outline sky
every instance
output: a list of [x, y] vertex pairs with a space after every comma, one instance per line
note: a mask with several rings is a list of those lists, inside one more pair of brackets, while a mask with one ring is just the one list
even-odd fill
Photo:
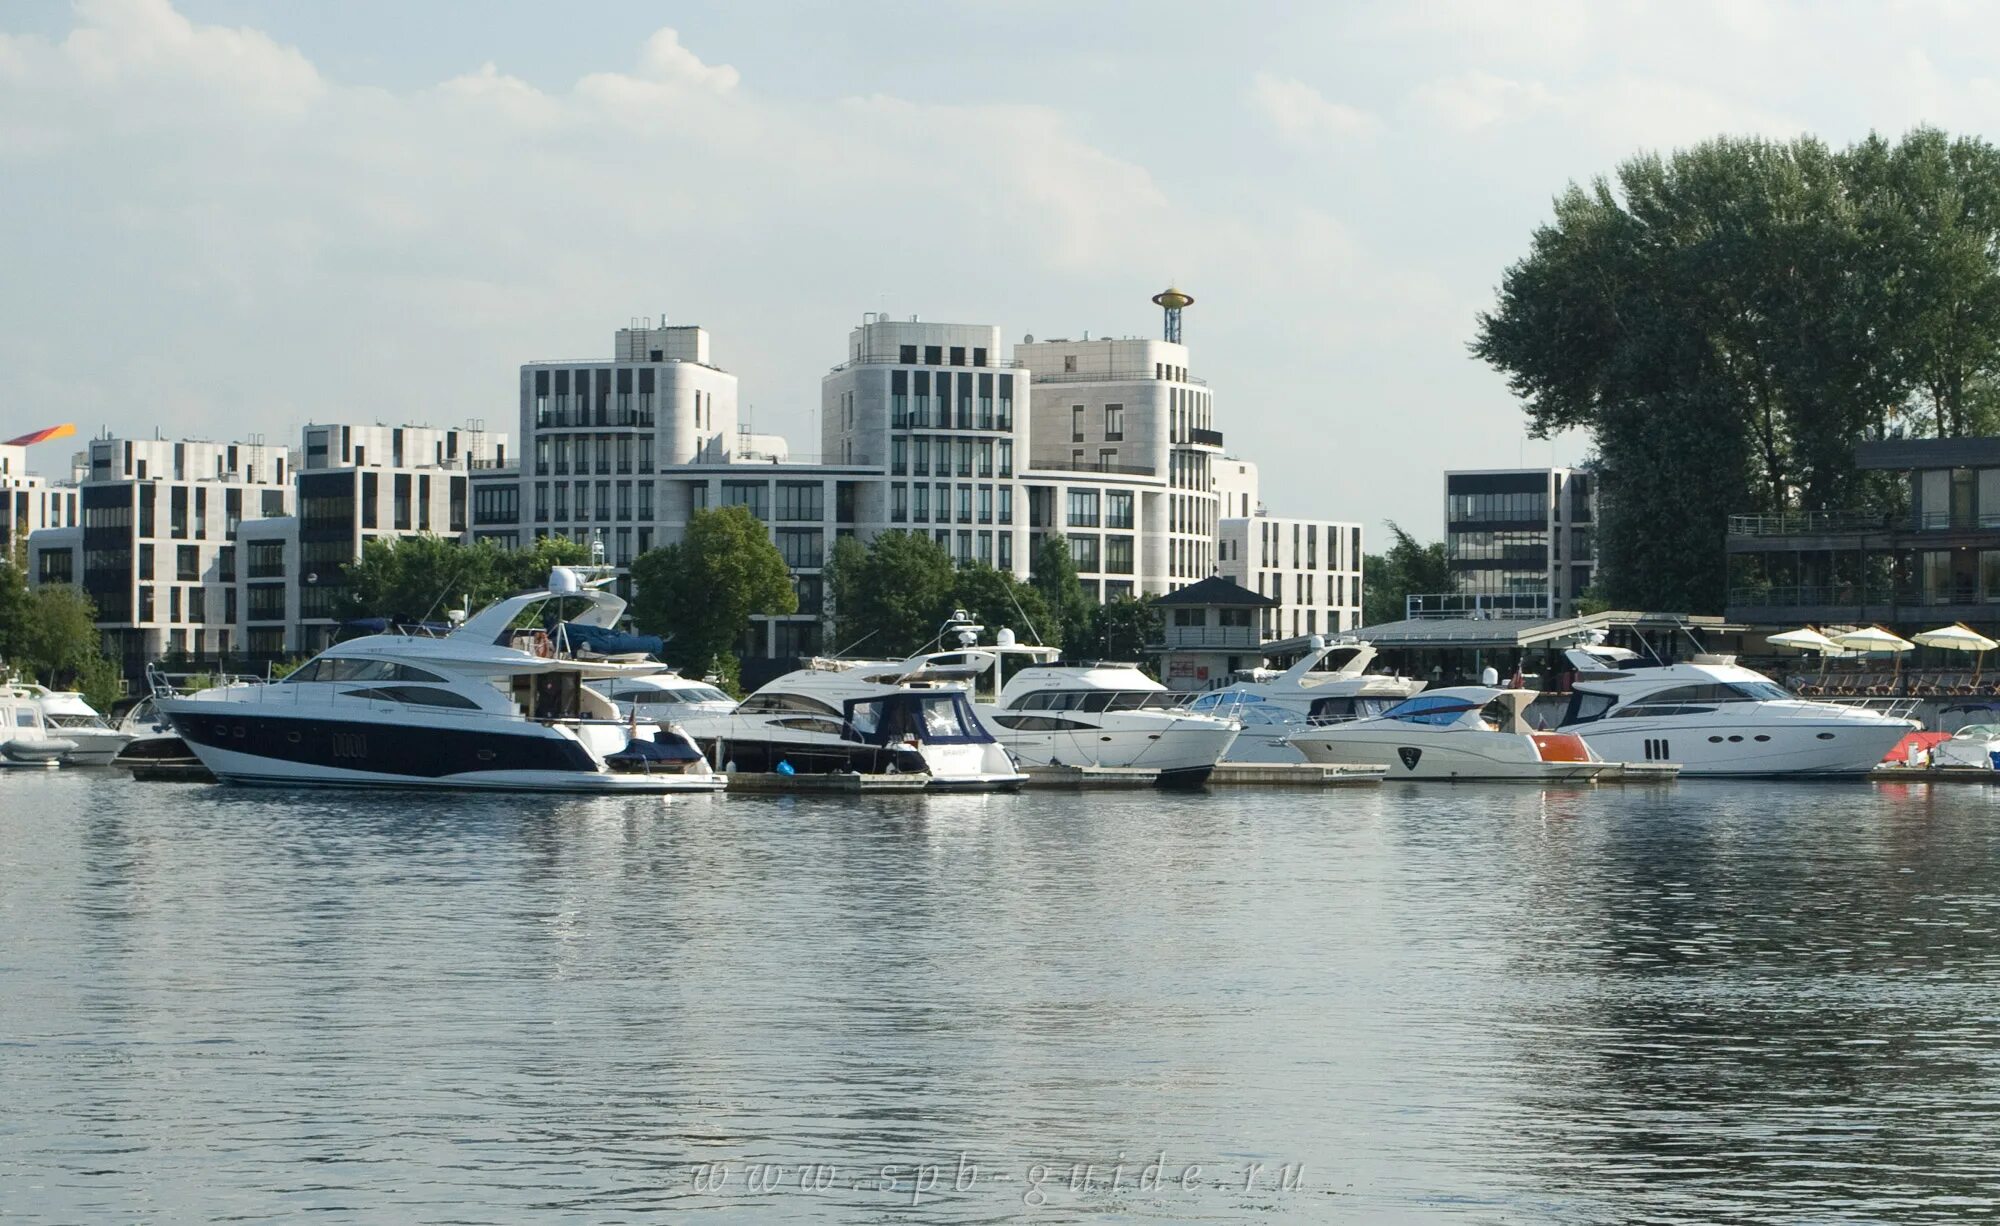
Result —
[[308, 419], [486, 425], [517, 434], [517, 366], [527, 360], [609, 357], [612, 331], [641, 315], [705, 327], [755, 429], [789, 434], [795, 456], [815, 452], [819, 381], [864, 311], [1000, 326], [1006, 337], [1156, 334], [1151, 295], [1172, 282], [1194, 294], [1184, 333], [1231, 453], [1258, 462], [1270, 514], [1363, 521], [1375, 548], [1392, 518], [1425, 538], [1440, 532], [1443, 469], [1580, 462], [1589, 439], [1530, 440], [1502, 378], [1467, 355], [1480, 313], [1565, 184], [1609, 172], [1625, 157], [1727, 134], [1848, 141], [1926, 123], [1989, 137], [2000, 124], [2000, 6], [1971, 3], [1592, 2], [1363, 4], [1040, 3], [720, 4], [370, 1], [278, 5], [237, 0], [8, 0], [0, 25], [0, 438], [64, 420], [97, 431], [296, 442]]

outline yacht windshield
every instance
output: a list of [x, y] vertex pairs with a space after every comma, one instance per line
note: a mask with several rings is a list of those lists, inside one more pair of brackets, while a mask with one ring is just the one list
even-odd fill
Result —
[[889, 745], [910, 738], [926, 744], [989, 742], [993, 740], [971, 711], [961, 692], [924, 694], [895, 694], [876, 699], [852, 700], [847, 705], [847, 721], [858, 738], [870, 744]]
[[100, 717], [83, 714], [62, 714], [58, 713], [47, 716], [50, 726], [65, 729], [99, 729], [108, 730], [108, 726]]
[[1477, 709], [1483, 704], [1459, 696], [1445, 695], [1418, 695], [1384, 712], [1382, 718], [1427, 725], [1448, 725], [1457, 721], [1464, 712]]

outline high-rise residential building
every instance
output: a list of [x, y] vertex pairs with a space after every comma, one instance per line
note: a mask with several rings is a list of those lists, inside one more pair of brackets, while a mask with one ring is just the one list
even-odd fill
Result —
[[1275, 602], [1275, 607], [1260, 610], [1261, 631], [1268, 641], [1346, 632], [1361, 625], [1363, 570], [1362, 528], [1359, 524], [1258, 516], [1224, 518], [1217, 527], [1218, 571], [1224, 577]]
[[1547, 468], [1468, 470], [1445, 472], [1445, 547], [1456, 588], [1450, 593], [1413, 595], [1410, 604], [1410, 615], [1476, 615], [1561, 618], [1575, 614], [1577, 599], [1595, 578], [1595, 482], [1592, 474], [1575, 468]]

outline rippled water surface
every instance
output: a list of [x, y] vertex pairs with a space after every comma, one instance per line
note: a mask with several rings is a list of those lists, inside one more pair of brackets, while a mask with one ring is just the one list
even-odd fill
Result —
[[0, 773], [0, 1215], [47, 1220], [262, 1218], [315, 1209], [335, 1218], [451, 1222], [648, 1216], [745, 1221], [1239, 1220], [1249, 1217], [1367, 1222], [1954, 1221], [2000, 1213], [2000, 792], [1975, 786], [1710, 784], [1558, 791], [1520, 787], [790, 800], [767, 798], [573, 801], [258, 791], [133, 783], [103, 772]]

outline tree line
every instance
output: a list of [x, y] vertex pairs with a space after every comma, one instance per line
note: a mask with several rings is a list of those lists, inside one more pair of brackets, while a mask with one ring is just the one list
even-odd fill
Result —
[[1957, 436], [2000, 432], [2000, 151], [1986, 141], [1922, 127], [1895, 141], [1876, 135], [1840, 150], [1810, 136], [1787, 142], [1727, 137], [1668, 154], [1641, 154], [1585, 186], [1572, 183], [1555, 201], [1553, 219], [1533, 232], [1527, 255], [1504, 272], [1494, 309], [1480, 315], [1471, 353], [1499, 370], [1522, 401], [1533, 437], [1581, 428], [1593, 439], [1600, 500], [1597, 529], [1601, 589], [1619, 607], [1720, 612], [1728, 586], [1723, 540], [1730, 513], [1796, 510], [1894, 510], [1903, 494], [1893, 480], [1856, 469], [1853, 449], [1860, 441], [1903, 435]]

